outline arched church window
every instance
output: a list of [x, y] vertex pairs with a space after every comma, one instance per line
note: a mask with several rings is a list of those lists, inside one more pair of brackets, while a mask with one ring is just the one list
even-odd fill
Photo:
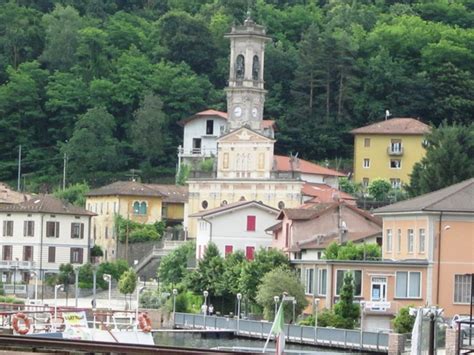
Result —
[[227, 200], [223, 200], [221, 203], [221, 206], [224, 206], [228, 204]]
[[238, 79], [242, 79], [244, 78], [245, 70], [245, 60], [243, 55], [241, 54], [237, 56], [236, 63], [236, 69], [235, 67], [236, 74], [236, 78]]
[[252, 76], [253, 80], [259, 80], [260, 65], [259, 60], [259, 58], [256, 54], [253, 58], [252, 71]]
[[140, 202], [136, 201], [135, 201], [133, 205], [133, 213], [135, 214], [139, 214], [140, 212]]
[[278, 207], [280, 210], [285, 208], [285, 203], [283, 201], [279, 201], [278, 203]]
[[208, 202], [205, 200], [203, 200], [201, 205], [203, 209], [207, 209], [208, 205]]
[[140, 214], [145, 215], [147, 214], [147, 203], [145, 202], [141, 202], [140, 205]]

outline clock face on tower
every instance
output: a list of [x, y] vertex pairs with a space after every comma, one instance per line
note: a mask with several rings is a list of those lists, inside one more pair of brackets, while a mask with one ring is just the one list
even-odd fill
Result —
[[234, 109], [234, 114], [236, 117], [240, 117], [242, 115], [242, 111], [241, 107], [237, 106]]
[[254, 107], [252, 110], [252, 115], [255, 119], [257, 116], [258, 112], [257, 108]]

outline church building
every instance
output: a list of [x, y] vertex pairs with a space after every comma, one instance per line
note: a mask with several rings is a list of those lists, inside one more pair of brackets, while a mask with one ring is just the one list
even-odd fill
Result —
[[274, 121], [263, 119], [264, 106], [266, 91], [264, 87], [264, 60], [265, 46], [271, 39], [266, 34], [264, 27], [255, 23], [249, 16], [242, 25], [233, 27], [226, 37], [230, 39], [230, 68], [228, 86], [225, 90], [227, 95], [227, 114], [209, 110], [182, 121], [185, 134], [184, 143], [201, 138], [188, 136], [196, 131], [187, 128], [187, 124], [196, 125], [196, 120], [209, 121], [209, 116], [218, 117], [219, 122], [226, 122], [216, 134], [215, 147], [207, 145], [207, 150], [215, 150], [213, 171], [199, 171], [195, 166], [188, 179], [189, 197], [185, 212], [185, 224], [190, 238], [196, 238], [196, 217], [189, 217], [199, 212], [239, 201], [256, 201], [277, 209], [297, 207], [304, 202], [303, 187], [309, 183], [327, 184], [337, 189], [337, 178], [343, 174], [300, 159], [296, 157], [287, 157], [274, 155]]

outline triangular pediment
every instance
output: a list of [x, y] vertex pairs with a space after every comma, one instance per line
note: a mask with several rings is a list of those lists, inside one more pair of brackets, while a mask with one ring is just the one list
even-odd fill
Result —
[[247, 127], [242, 127], [234, 131], [228, 133], [222, 136], [218, 140], [218, 142], [274, 142], [274, 140], [263, 135]]

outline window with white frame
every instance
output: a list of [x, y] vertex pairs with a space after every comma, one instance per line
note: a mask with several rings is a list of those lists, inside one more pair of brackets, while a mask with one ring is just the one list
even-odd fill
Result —
[[425, 239], [426, 241], [425, 233], [425, 229], [421, 228], [419, 230], [418, 248], [419, 253], [424, 253], [425, 251]]
[[391, 185], [393, 189], [400, 189], [401, 187], [401, 180], [398, 178], [391, 178], [390, 181]]
[[395, 169], [401, 169], [401, 160], [399, 159], [391, 159], [390, 162], [390, 168]]
[[413, 229], [408, 229], [407, 232], [407, 243], [408, 253], [413, 253], [414, 251], [414, 233]]
[[362, 295], [362, 271], [360, 270], [337, 270], [336, 275], [336, 296], [339, 296], [343, 283], [344, 275], [348, 272], [352, 273], [354, 285], [354, 296], [359, 297]]
[[397, 271], [396, 274], [396, 283], [395, 298], [421, 298], [421, 272]]
[[323, 296], [327, 294], [327, 270], [325, 269], [318, 269], [318, 294], [322, 296]]
[[391, 253], [392, 251], [392, 244], [393, 246], [392, 237], [392, 231], [391, 229], [387, 229], [386, 232], [386, 252]]
[[365, 188], [367, 188], [369, 184], [369, 178], [364, 177], [362, 182], [362, 186]]
[[313, 294], [313, 288], [314, 274], [314, 270], [312, 269], [306, 269], [306, 285], [305, 290], [306, 294]]
[[471, 295], [471, 275], [470, 274], [466, 275], [455, 275], [454, 286], [454, 303], [460, 303], [469, 304]]
[[366, 158], [363, 160], [363, 167], [366, 168], [370, 168], [370, 159]]

